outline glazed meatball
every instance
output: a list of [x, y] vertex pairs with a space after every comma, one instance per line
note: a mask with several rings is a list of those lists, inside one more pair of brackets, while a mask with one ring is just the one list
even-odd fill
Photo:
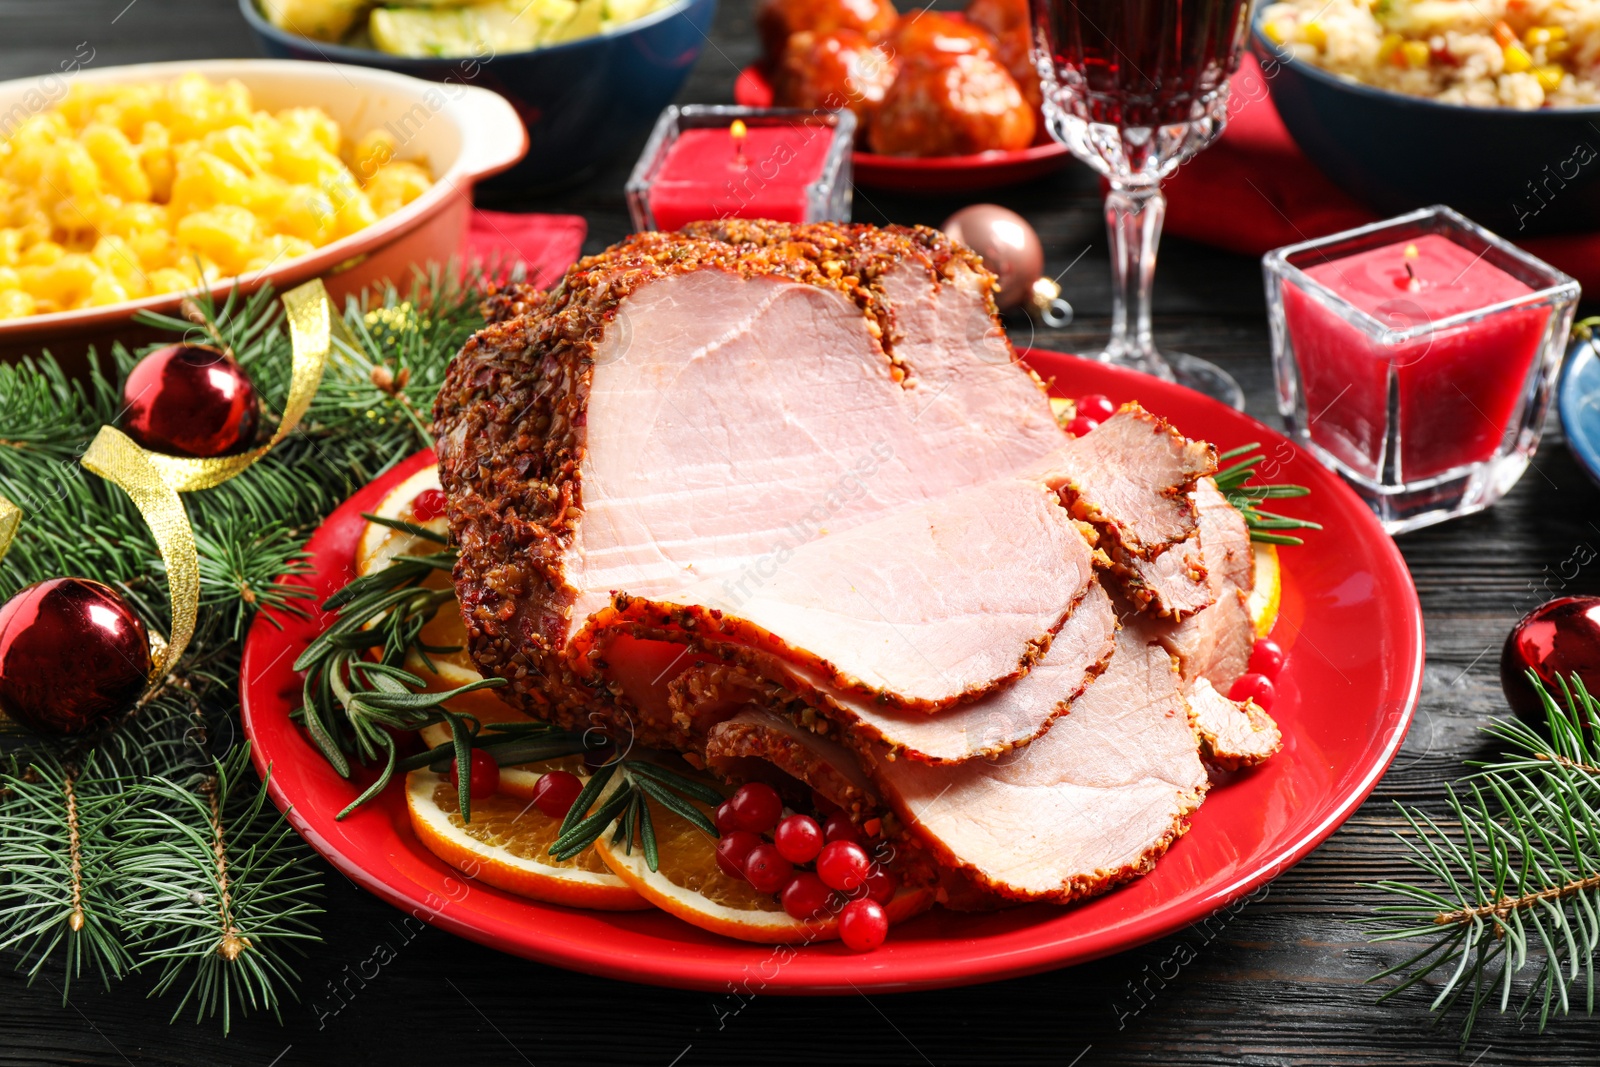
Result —
[[963, 54], [998, 54], [998, 43], [986, 29], [968, 22], [960, 16], [928, 11], [922, 11], [899, 19], [885, 45], [898, 61], [931, 60]]
[[1032, 33], [1028, 0], [972, 0], [965, 12], [967, 19], [993, 36], [997, 43], [997, 55], [1016, 81], [1032, 107], [1039, 108], [1041, 97], [1038, 76], [1031, 54]]
[[843, 29], [825, 33], [800, 32], [791, 36], [775, 78], [775, 102], [782, 106], [807, 108], [848, 109], [856, 114], [860, 135], [867, 130], [896, 75], [896, 65], [887, 52], [875, 45], [859, 31]]
[[800, 32], [827, 33], [840, 29], [856, 30], [875, 43], [885, 37], [895, 25], [897, 14], [890, 0], [760, 0], [756, 12], [756, 25], [768, 60], [773, 66], [782, 61], [789, 37]]
[[906, 156], [964, 155], [991, 150], [1019, 150], [1031, 145], [1037, 127], [1034, 114], [1011, 75], [993, 55], [973, 51], [942, 58], [906, 58], [867, 135], [871, 149], [882, 154]]

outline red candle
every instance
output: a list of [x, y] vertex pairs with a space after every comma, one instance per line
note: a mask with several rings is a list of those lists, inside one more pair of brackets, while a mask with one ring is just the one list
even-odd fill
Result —
[[[1414, 482], [1492, 458], [1517, 408], [1549, 321], [1549, 306], [1510, 309], [1472, 323], [1434, 331], [1391, 346], [1377, 343], [1291, 283], [1283, 288], [1285, 325], [1296, 354], [1312, 440], [1366, 477], [1379, 478], [1390, 405], [1391, 369], [1397, 396], [1399, 443], [1395, 481]], [[1528, 295], [1535, 290], [1443, 235], [1429, 234], [1303, 268], [1307, 276], [1397, 332]]]
[[762, 218], [795, 223], [807, 221], [807, 187], [821, 178], [836, 129], [824, 124], [790, 124], [750, 126], [737, 122], [734, 128], [698, 128], [684, 130], [668, 148], [648, 194], [650, 212], [658, 230], [674, 230], [691, 221], [729, 217]]

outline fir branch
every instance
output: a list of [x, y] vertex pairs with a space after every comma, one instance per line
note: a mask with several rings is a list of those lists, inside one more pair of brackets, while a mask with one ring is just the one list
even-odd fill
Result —
[[44, 757], [0, 779], [0, 871], [0, 950], [16, 950], [31, 982], [54, 959], [63, 973], [63, 998], [69, 994], [72, 981], [90, 969], [108, 986], [127, 971], [133, 962], [124, 942], [123, 918], [116, 888], [121, 849], [112, 829], [127, 812], [121, 790], [106, 789], [92, 760], [80, 768]]
[[[299, 546], [328, 512], [355, 490], [429, 442], [423, 420], [453, 354], [481, 323], [479, 277], [438, 272], [417, 278], [406, 295], [391, 287], [364, 303], [348, 302], [342, 317], [357, 346], [338, 349], [301, 427], [237, 479], [184, 497], [199, 545], [202, 580], [200, 628], [183, 661], [134, 707], [75, 740], [10, 739], [0, 784], [0, 943], [34, 974], [65, 969], [68, 979], [95, 970], [108, 982], [133, 966], [159, 969], [158, 992], [175, 992], [201, 1015], [271, 1007], [295, 984], [282, 951], [313, 936], [309, 850], [285, 825], [235, 750], [239, 641], [257, 610], [303, 611], [306, 593], [280, 579], [306, 567]], [[155, 541], [125, 494], [85, 471], [76, 461], [97, 431], [119, 415], [122, 382], [139, 357], [119, 346], [90, 358], [87, 377], [71, 380], [48, 355], [0, 367], [0, 491], [24, 510], [22, 529], [0, 568], [0, 602], [35, 581], [67, 574], [113, 584], [157, 634], [169, 624], [164, 572]], [[264, 288], [252, 296], [186, 300], [183, 318], [141, 317], [179, 339], [229, 350], [251, 376], [269, 412], [281, 412], [289, 388], [290, 344], [276, 295]], [[69, 821], [63, 783], [69, 781], [77, 815]], [[404, 370], [385, 383], [372, 367]]]
[[1523, 987], [1516, 1012], [1525, 1017], [1536, 1005], [1541, 1032], [1553, 1014], [1568, 1014], [1578, 1002], [1586, 1013], [1594, 1012], [1596, 955], [1600, 950], [1600, 707], [1577, 678], [1561, 682], [1561, 704], [1528, 672], [1545, 711], [1548, 735], [1516, 720], [1496, 720], [1484, 731], [1512, 746], [1500, 759], [1476, 764], [1478, 771], [1446, 793], [1452, 819], [1444, 825], [1415, 809], [1399, 808], [1412, 832], [1397, 835], [1407, 848], [1411, 865], [1427, 877], [1421, 882], [1385, 881], [1375, 886], [1399, 899], [1360, 921], [1376, 926], [1374, 941], [1418, 940], [1424, 948], [1373, 978], [1400, 978], [1385, 998], [1433, 977], [1438, 983], [1431, 1007], [1441, 1015], [1464, 1004], [1463, 1048], [1482, 1009], [1512, 1010], [1512, 996]]
[[[159, 972], [154, 992], [180, 991], [174, 1019], [192, 1002], [197, 1020], [220, 1013], [225, 1034], [231, 1026], [233, 1010], [277, 1010], [281, 991], [293, 992], [299, 977], [286, 958], [289, 951], [304, 954], [303, 943], [318, 939], [310, 917], [322, 912], [312, 901], [321, 885], [303, 849], [285, 847], [294, 836], [248, 767], [249, 746], [241, 744], [193, 783], [153, 777], [140, 788], [127, 828], [128, 847], [121, 860], [121, 876], [127, 885], [123, 904], [140, 968], [152, 967]], [[170, 847], [174, 834], [188, 844], [182, 851]]]

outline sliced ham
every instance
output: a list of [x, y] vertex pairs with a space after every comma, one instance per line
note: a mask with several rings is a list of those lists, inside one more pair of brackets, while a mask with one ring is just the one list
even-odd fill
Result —
[[1215, 451], [1202, 442], [1188, 441], [1165, 421], [1130, 403], [1098, 428], [1055, 451], [1031, 467], [1028, 473], [1059, 489], [1075, 514], [1095, 526], [1121, 592], [1135, 605], [1175, 619], [1192, 615], [1215, 601], [1199, 540], [1198, 513], [1192, 490], [1215, 469]]
[[832, 688], [891, 708], [932, 713], [976, 698], [1024, 674], [1048, 649], [1052, 638], [1092, 579], [1091, 548], [1055, 494], [1041, 484], [1005, 479], [900, 510], [871, 523], [811, 541], [775, 563], [768, 578], [748, 590], [731, 591], [722, 582], [701, 582], [673, 595], [671, 602], [618, 593], [614, 609], [598, 613], [574, 644], [590, 641], [589, 631], [640, 622], [689, 631], [701, 647], [730, 642], [769, 652], [820, 676]]
[[1282, 735], [1275, 721], [1252, 701], [1236, 702], [1220, 694], [1206, 678], [1199, 678], [1189, 690], [1188, 697], [1196, 729], [1201, 739], [1207, 758], [1220, 767], [1231, 770], [1259, 765], [1280, 750], [1282, 743]]
[[1096, 894], [1146, 872], [1187, 827], [1187, 818], [1199, 805], [1209, 784], [1172, 660], [1140, 621], [1122, 629], [1108, 667], [1043, 737], [997, 761], [975, 760], [949, 768], [901, 760], [879, 763], [871, 770], [887, 802], [933, 853], [999, 895], [1014, 900], [1070, 900]]
[[473, 336], [453, 363], [434, 409], [442, 478], [459, 555], [455, 578], [473, 655], [484, 671], [510, 679], [505, 695], [536, 714], [587, 727], [598, 717], [626, 730], [629, 716], [565, 656], [570, 635], [619, 590], [663, 601], [704, 580], [751, 589], [778, 557], [906, 506], [1004, 477], [1058, 447], [1064, 441], [1038, 379], [1016, 361], [994, 314], [991, 276], [976, 257], [933, 230], [731, 221], [669, 235], [645, 233], [575, 266], [547, 299], [500, 299], [501, 319]]

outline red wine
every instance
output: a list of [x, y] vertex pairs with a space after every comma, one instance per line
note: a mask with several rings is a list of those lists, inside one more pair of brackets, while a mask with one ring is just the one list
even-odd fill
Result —
[[1250, 5], [1246, 0], [1031, 0], [1034, 25], [1048, 45], [1057, 84], [1054, 92], [1045, 86], [1054, 103], [1073, 119], [1123, 130], [1182, 123], [1203, 118], [1206, 106], [1236, 67], [1248, 24]]

